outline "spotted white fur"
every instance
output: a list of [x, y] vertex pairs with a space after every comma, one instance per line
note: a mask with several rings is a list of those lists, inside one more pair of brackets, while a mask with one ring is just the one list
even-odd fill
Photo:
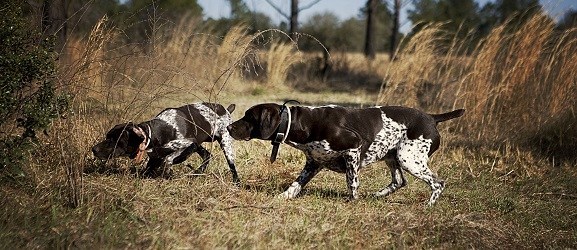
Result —
[[[228, 164], [232, 171], [234, 168], [234, 161], [235, 157], [234, 150], [232, 146], [233, 139], [226, 128], [226, 127], [233, 122], [229, 111], [225, 109], [225, 114], [221, 116], [209, 107], [201, 103], [196, 103], [192, 105], [210, 125], [212, 131], [204, 131], [211, 133], [211, 137], [217, 140], [225, 155]], [[178, 111], [175, 109], [167, 109], [160, 113], [155, 118], [163, 121], [173, 128], [175, 129], [176, 139], [166, 143], [163, 147], [173, 150], [175, 151], [165, 158], [165, 163], [172, 164], [174, 160], [178, 157], [190, 146], [196, 142], [186, 139], [179, 127], [177, 121]], [[233, 172], [233, 178], [236, 178], [236, 169]], [[206, 168], [206, 164], [200, 167], [202, 168]], [[197, 125], [195, 128], [200, 129]], [[190, 121], [189, 122], [194, 123], [194, 121]]]
[[444, 188], [444, 182], [437, 179], [436, 175], [428, 168], [428, 155], [432, 142], [430, 139], [424, 139], [421, 135], [418, 139], [410, 140], [405, 136], [399, 145], [397, 153], [397, 158], [401, 167], [416, 177], [422, 180], [428, 184], [432, 190], [432, 194], [428, 203], [430, 205], [434, 204]]
[[217, 139], [220, 143], [221, 148], [223, 151], [229, 165], [234, 164], [235, 155], [232, 147], [232, 143], [234, 139], [230, 136], [229, 131], [225, 128], [232, 123], [232, 119], [230, 114], [227, 109], [225, 115], [220, 116], [215, 112], [211, 109], [205, 105], [201, 104], [194, 104], [194, 107], [198, 109], [200, 113], [209, 123], [213, 129], [212, 133], [212, 137]]
[[331, 150], [329, 143], [325, 140], [321, 141], [314, 141], [309, 143], [303, 144], [299, 144], [292, 142], [286, 142], [290, 145], [305, 152], [306, 155], [310, 157], [316, 161], [320, 163], [327, 163], [331, 161], [342, 154], [343, 152]]
[[374, 140], [369, 147], [361, 164], [361, 168], [376, 161], [383, 159], [388, 151], [396, 147], [401, 138], [406, 134], [406, 126], [402, 124], [396, 122], [389, 118], [383, 113], [381, 113], [381, 117], [383, 124], [383, 128], [379, 131]]
[[310, 110], [321, 108], [335, 108], [339, 107], [338, 105], [330, 104], [329, 105], [317, 106], [303, 106], [301, 107], [312, 109]]
[[166, 109], [155, 117], [155, 119], [157, 119], [161, 120], [165, 122], [173, 128], [175, 129], [176, 133], [177, 139], [183, 139], [184, 137], [177, 124], [176, 118], [177, 116], [177, 110], [175, 109]]
[[304, 152], [307, 158], [307, 164], [295, 182], [280, 196], [284, 198], [294, 198], [315, 174], [324, 168], [338, 172], [345, 172], [348, 186], [352, 198], [356, 199], [358, 195], [357, 191], [359, 184], [358, 171], [367, 165], [377, 161], [384, 160], [389, 151], [396, 149], [395, 159], [388, 159], [387, 163], [391, 170], [392, 179], [391, 184], [376, 193], [376, 196], [385, 196], [406, 185], [406, 181], [401, 170], [402, 169], [427, 183], [432, 188], [432, 194], [428, 203], [430, 205], [434, 204], [443, 190], [444, 185], [427, 166], [428, 156], [432, 141], [421, 136], [411, 141], [407, 135], [407, 127], [394, 121], [381, 111], [383, 126], [365, 152], [361, 153], [361, 147], [338, 151], [333, 150], [327, 140], [315, 141], [304, 144], [300, 144], [289, 141], [285, 143]]
[[169, 164], [173, 164], [175, 158], [181, 155], [186, 149], [187, 148], [193, 144], [194, 142], [190, 140], [182, 138], [182, 139], [173, 140], [168, 143], [163, 147], [173, 149], [176, 151], [166, 157], [165, 162]]

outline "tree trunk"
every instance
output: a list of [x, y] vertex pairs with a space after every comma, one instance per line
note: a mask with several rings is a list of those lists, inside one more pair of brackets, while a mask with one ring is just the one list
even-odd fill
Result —
[[396, 55], [397, 43], [399, 31], [399, 20], [400, 12], [401, 0], [394, 0], [394, 4], [393, 9], [394, 7], [393, 19], [393, 23], [390, 41], [390, 59], [391, 61], [395, 60]]
[[291, 0], [291, 8], [290, 13], [291, 11], [290, 18], [290, 29], [289, 31], [291, 39], [295, 40], [296, 41], [297, 36], [296, 32], [298, 31], [298, 15], [299, 13], [298, 0]]
[[41, 21], [42, 29], [42, 33], [45, 33], [50, 31], [53, 24], [53, 21], [51, 17], [52, 0], [44, 0], [42, 6], [42, 17]]
[[374, 24], [376, 5], [376, 0], [367, 0], [367, 11], [366, 15], [367, 23], [366, 27], [365, 46], [364, 51], [365, 57], [371, 60], [375, 58], [374, 39]]
[[55, 43], [56, 47], [55, 49], [59, 51], [63, 48], [66, 41], [67, 33], [67, 21], [68, 17], [67, 12], [67, 4], [66, 0], [44, 0], [42, 4], [42, 18], [41, 22], [43, 35], [44, 34], [56, 37]]

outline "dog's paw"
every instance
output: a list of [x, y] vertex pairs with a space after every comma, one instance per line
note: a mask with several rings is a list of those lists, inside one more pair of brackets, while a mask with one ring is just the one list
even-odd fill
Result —
[[233, 181], [232, 179], [234, 185], [238, 188], [241, 188], [241, 182], [239, 178], [238, 177], [236, 178], [233, 177]]
[[285, 192], [281, 193], [276, 196], [276, 198], [283, 200], [285, 200], [292, 199], [293, 197], [292, 198], [286, 190]]
[[173, 178], [174, 177], [174, 173], [171, 168], [165, 168], [160, 175], [163, 178], [168, 180]]
[[287, 189], [286, 191], [278, 195], [280, 197], [284, 199], [290, 199], [294, 198], [300, 193], [301, 189], [301, 185], [297, 182], [293, 182]]
[[167, 179], [172, 179], [174, 175], [174, 174], [171, 168], [165, 168], [161, 169], [156, 169], [152, 170], [150, 169], [146, 169], [143, 171], [141, 173], [142, 178], [148, 178], [152, 179], [161, 177]]

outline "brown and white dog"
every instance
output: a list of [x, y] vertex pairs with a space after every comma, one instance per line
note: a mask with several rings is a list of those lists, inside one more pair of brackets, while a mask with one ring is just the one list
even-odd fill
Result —
[[190, 154], [196, 152], [202, 157], [203, 162], [197, 172], [204, 172], [212, 155], [200, 144], [207, 142], [218, 141], [227, 160], [234, 182], [238, 184], [239, 180], [234, 161], [234, 151], [232, 143], [233, 139], [226, 128], [232, 121], [230, 114], [235, 108], [234, 103], [226, 109], [221, 105], [213, 103], [195, 103], [176, 108], [168, 108], [159, 113], [154, 119], [137, 124], [131, 122], [116, 125], [107, 133], [105, 139], [92, 148], [93, 153], [97, 158], [106, 159], [125, 156], [135, 160], [139, 163], [144, 152], [148, 153], [149, 158], [143, 173], [144, 177], [155, 177], [159, 175], [159, 167], [164, 164], [176, 164], [184, 162]]
[[[427, 183], [433, 191], [427, 205], [434, 205], [444, 188], [444, 181], [438, 178], [428, 167], [428, 159], [440, 146], [440, 135], [435, 125], [440, 122], [459, 117], [465, 112], [462, 108], [448, 113], [431, 115], [415, 109], [405, 107], [391, 106], [364, 108], [347, 108], [333, 105], [318, 107], [294, 106], [287, 108], [283, 105], [268, 103], [253, 106], [245, 112], [245, 116], [228, 126], [229, 134], [237, 140], [248, 140], [252, 139], [273, 140], [283, 136], [283, 142], [304, 152], [306, 156], [306, 164], [298, 177], [281, 196], [285, 198], [294, 198], [307, 183], [323, 168], [346, 174], [346, 178], [352, 200], [358, 198], [357, 189], [359, 185], [358, 174], [359, 170], [367, 165], [376, 161], [385, 160], [391, 171], [392, 179], [391, 183], [375, 194], [379, 196], [386, 196], [407, 184], [402, 169]], [[288, 131], [279, 131], [279, 127], [289, 127]], [[282, 113], [288, 112], [289, 116]]]

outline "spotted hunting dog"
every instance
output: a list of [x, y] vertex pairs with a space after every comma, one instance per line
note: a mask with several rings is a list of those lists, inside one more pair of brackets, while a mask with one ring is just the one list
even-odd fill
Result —
[[230, 105], [226, 110], [222, 105], [213, 103], [195, 103], [176, 108], [168, 108], [159, 113], [154, 119], [137, 124], [131, 122], [116, 125], [106, 134], [106, 138], [92, 148], [94, 155], [102, 159], [125, 156], [135, 160], [139, 164], [145, 151], [150, 156], [142, 175], [146, 177], [157, 177], [163, 171], [158, 171], [163, 164], [178, 164], [184, 162], [190, 154], [196, 152], [202, 157], [203, 161], [197, 172], [204, 172], [208, 165], [211, 155], [201, 144], [207, 142], [218, 141], [227, 160], [234, 181], [237, 185], [240, 181], [235, 167], [234, 158], [233, 140], [226, 128], [232, 121], [230, 113], [234, 111], [235, 105]]
[[254, 105], [245, 112], [244, 117], [228, 126], [231, 136], [238, 140], [262, 139], [285, 143], [304, 152], [306, 156], [306, 164], [298, 177], [281, 196], [285, 198], [294, 198], [309, 181], [323, 168], [345, 174], [352, 200], [358, 198], [357, 190], [359, 185], [358, 173], [361, 168], [376, 161], [385, 160], [391, 171], [392, 179], [391, 183], [375, 194], [379, 196], [386, 196], [407, 184], [402, 171], [406, 171], [428, 184], [433, 192], [427, 204], [434, 205], [444, 188], [444, 181], [438, 178], [428, 167], [428, 158], [439, 148], [440, 136], [436, 126], [440, 122], [459, 117], [465, 112], [461, 109], [442, 114], [431, 115], [412, 108], [393, 106], [374, 107], [360, 109], [335, 106], [312, 107], [298, 106], [288, 107], [271, 103]]

